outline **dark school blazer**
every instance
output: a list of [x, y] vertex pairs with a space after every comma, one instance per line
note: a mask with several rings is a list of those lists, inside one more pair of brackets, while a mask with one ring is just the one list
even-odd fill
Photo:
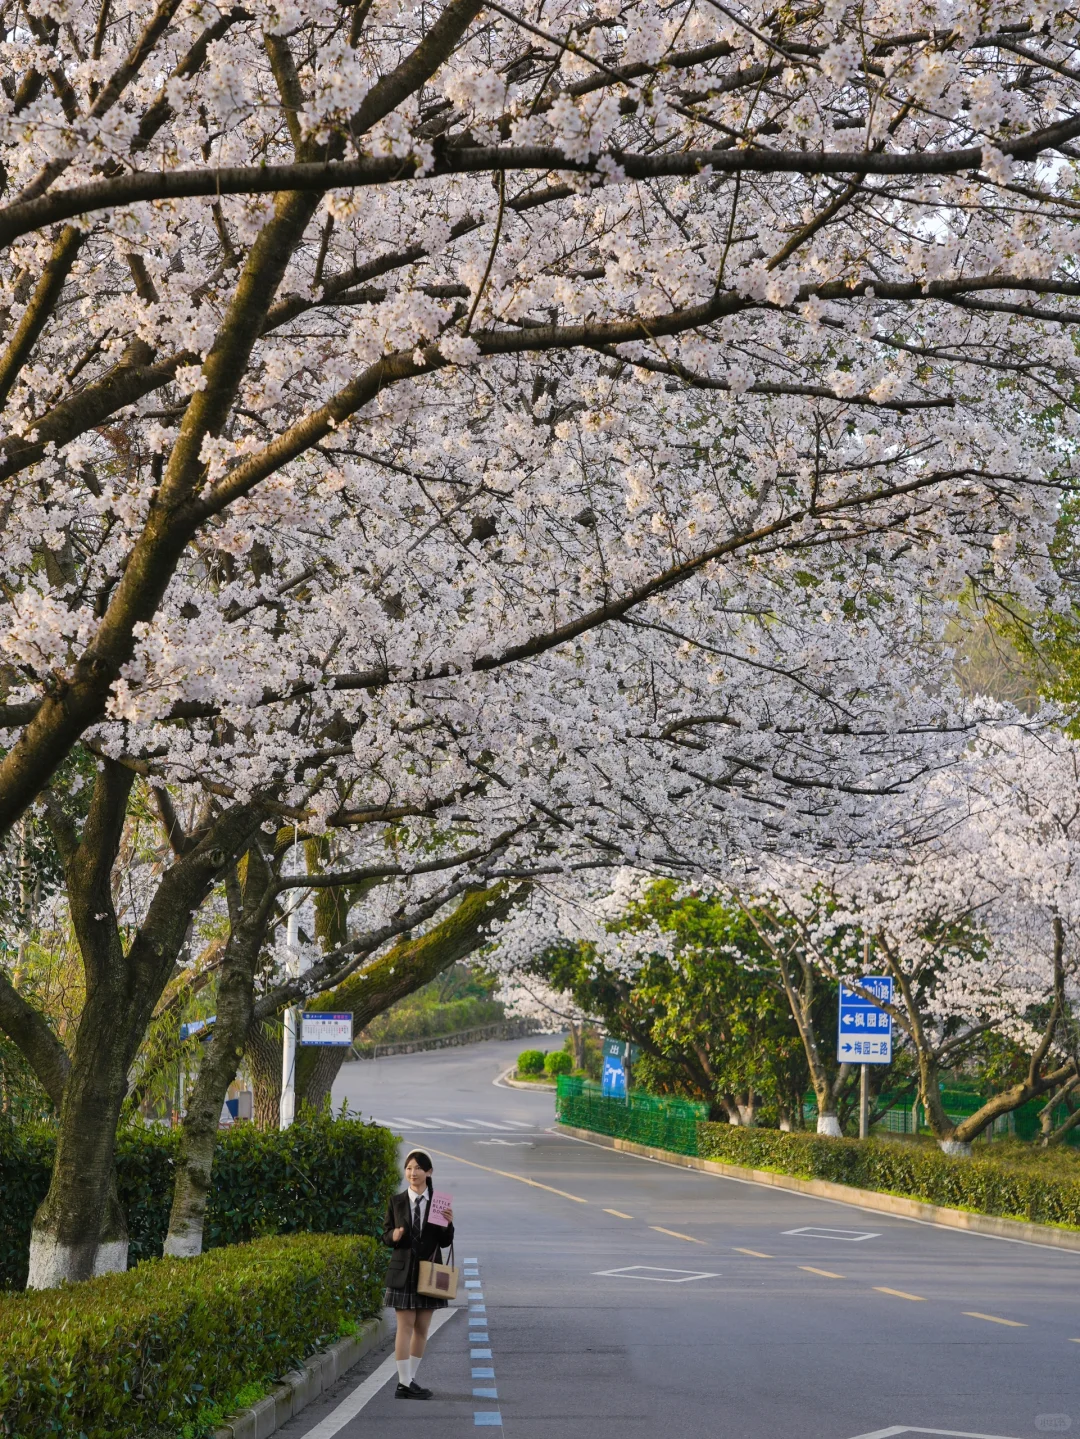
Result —
[[[415, 1260], [430, 1260], [440, 1248], [448, 1248], [454, 1239], [454, 1227], [452, 1223], [446, 1226], [430, 1224], [426, 1218], [421, 1232], [418, 1254], [413, 1254], [411, 1242], [412, 1206], [408, 1189], [394, 1195], [389, 1204], [384, 1225], [383, 1242], [393, 1250], [386, 1278], [387, 1288], [408, 1290], [415, 1287], [417, 1272]], [[392, 1237], [393, 1229], [403, 1226], [406, 1232], [401, 1239], [395, 1242]]]

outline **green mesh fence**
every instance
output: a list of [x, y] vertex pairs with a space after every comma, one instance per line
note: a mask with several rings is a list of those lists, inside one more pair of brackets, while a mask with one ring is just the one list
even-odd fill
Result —
[[[980, 1137], [980, 1142], [1011, 1136], [1027, 1141], [1035, 1140], [1040, 1134], [1040, 1116], [1046, 1100], [1033, 1100], [1006, 1114], [998, 1116]], [[873, 1126], [874, 1133], [930, 1134], [924, 1105], [912, 1095], [904, 1094]], [[946, 1113], [951, 1120], [958, 1122], [975, 1113], [985, 1102], [985, 1097], [970, 1091], [944, 1087], [941, 1092]], [[813, 1128], [817, 1110], [814, 1095], [808, 1094], [804, 1103], [804, 1122], [808, 1128]], [[1055, 1127], [1065, 1122], [1070, 1112], [1065, 1105], [1058, 1105], [1053, 1112], [1053, 1123]], [[1067, 1134], [1064, 1142], [1071, 1146], [1080, 1146], [1080, 1128]], [[891, 1096], [884, 1092], [874, 1103], [876, 1107], [887, 1103]]]
[[708, 1118], [708, 1107], [702, 1103], [649, 1095], [635, 1090], [624, 1100], [603, 1095], [600, 1084], [570, 1076], [558, 1076], [556, 1114], [560, 1121], [571, 1126], [686, 1155], [698, 1155], [698, 1123]]

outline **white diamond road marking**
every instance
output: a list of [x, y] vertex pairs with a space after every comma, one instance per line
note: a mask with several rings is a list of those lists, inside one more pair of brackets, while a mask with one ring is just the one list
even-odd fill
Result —
[[882, 1236], [878, 1233], [854, 1231], [811, 1226], [782, 1232], [784, 1235], [835, 1240], [846, 1242], [858, 1242]]
[[1000, 1436], [964, 1431], [955, 1431], [897, 1425], [855, 1437], [855, 1439], [892, 1439], [896, 1436], [921, 1434], [922, 1435], [945, 1436], [945, 1439], [1008, 1439], [1008, 1436]]
[[623, 1268], [604, 1271], [594, 1271], [594, 1277], [612, 1277], [647, 1280], [653, 1282], [683, 1283], [720, 1276], [716, 1273], [673, 1269], [636, 1265]]

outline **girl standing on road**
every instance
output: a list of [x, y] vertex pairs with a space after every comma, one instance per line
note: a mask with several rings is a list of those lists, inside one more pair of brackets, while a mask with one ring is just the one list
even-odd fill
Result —
[[428, 1400], [433, 1391], [418, 1385], [415, 1375], [423, 1355], [433, 1310], [447, 1307], [447, 1300], [416, 1293], [420, 1261], [431, 1259], [439, 1249], [450, 1246], [454, 1237], [452, 1210], [446, 1210], [447, 1226], [431, 1224], [427, 1220], [432, 1190], [432, 1161], [424, 1151], [414, 1150], [407, 1156], [404, 1171], [408, 1187], [391, 1198], [384, 1227], [384, 1241], [393, 1251], [388, 1269], [384, 1305], [396, 1311], [395, 1357], [398, 1371], [397, 1398]]

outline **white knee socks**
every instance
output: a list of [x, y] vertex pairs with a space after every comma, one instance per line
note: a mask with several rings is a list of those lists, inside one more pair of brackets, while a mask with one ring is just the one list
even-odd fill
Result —
[[407, 1387], [411, 1381], [412, 1375], [412, 1360], [410, 1358], [396, 1360], [396, 1365], [399, 1383]]
[[411, 1365], [410, 1380], [415, 1380], [418, 1368], [421, 1361], [421, 1356], [411, 1356]]

